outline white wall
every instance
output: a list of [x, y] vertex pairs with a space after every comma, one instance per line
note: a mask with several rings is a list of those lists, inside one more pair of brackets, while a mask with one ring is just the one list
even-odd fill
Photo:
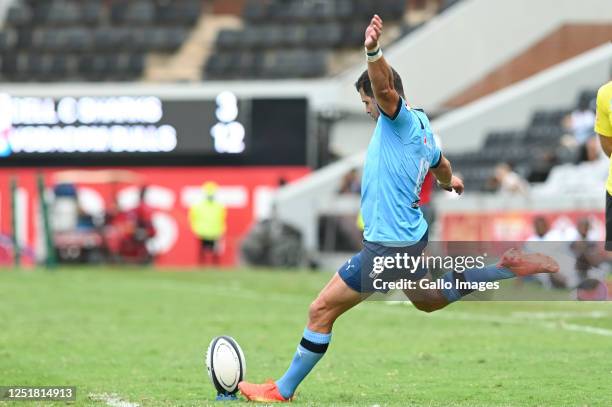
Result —
[[344, 157], [360, 153], [367, 148], [374, 129], [376, 124], [368, 115], [364, 113], [354, 114], [334, 124], [331, 129], [330, 134], [330, 150], [339, 156]]
[[[558, 27], [567, 22], [612, 23], [612, 0], [464, 0], [393, 46], [385, 50], [386, 57], [402, 76], [409, 103], [427, 110], [438, 110], [441, 104], [506, 61], [515, 56]], [[336, 106], [344, 110], [359, 111], [361, 107], [358, 99], [354, 97], [353, 83], [365, 67], [365, 63], [361, 66], [356, 67], [339, 76], [340, 83]]]
[[344, 175], [351, 169], [362, 166], [366, 154], [360, 153], [344, 159], [338, 162], [320, 169], [311, 175], [299, 181], [282, 188], [275, 197], [277, 213], [280, 219], [298, 228], [302, 233], [305, 246], [308, 250], [317, 250], [317, 240], [318, 214], [334, 204], [338, 197], [337, 193]]

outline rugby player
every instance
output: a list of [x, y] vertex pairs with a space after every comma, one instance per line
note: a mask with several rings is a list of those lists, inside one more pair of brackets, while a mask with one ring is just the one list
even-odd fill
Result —
[[[612, 153], [612, 80], [598, 90], [597, 98], [596, 117], [594, 130], [598, 134], [602, 148], [608, 159]], [[605, 249], [612, 252], [612, 164], [606, 184], [606, 230]]]
[[[365, 32], [365, 45], [367, 57], [367, 70], [358, 79], [356, 86], [366, 111], [377, 123], [368, 149], [363, 173], [361, 207], [365, 225], [363, 250], [347, 261], [333, 277], [310, 306], [307, 325], [289, 368], [280, 379], [263, 384], [239, 383], [239, 390], [249, 400], [263, 402], [291, 401], [297, 387], [328, 349], [332, 334], [332, 326], [337, 318], [378, 290], [374, 286], [373, 262], [376, 256], [420, 256], [427, 243], [428, 226], [418, 206], [418, 197], [424, 179], [430, 168], [441, 188], [461, 194], [464, 189], [463, 180], [453, 175], [450, 162], [443, 156], [434, 139], [428, 118], [423, 112], [410, 108], [406, 103], [401, 78], [386, 62], [378, 42], [383, 30], [383, 20], [375, 14]], [[442, 277], [445, 281], [457, 282], [488, 282], [542, 272], [558, 272], [558, 266], [552, 258], [539, 254], [528, 254], [512, 249], [503, 255], [499, 263], [478, 269], [472, 269], [459, 273], [450, 270]], [[470, 293], [467, 289], [417, 289], [403, 291], [418, 309], [427, 312], [438, 310]], [[391, 269], [383, 271], [385, 280], [393, 281], [406, 276], [415, 281], [431, 277], [427, 269], [423, 267], [406, 275], [405, 270]]]

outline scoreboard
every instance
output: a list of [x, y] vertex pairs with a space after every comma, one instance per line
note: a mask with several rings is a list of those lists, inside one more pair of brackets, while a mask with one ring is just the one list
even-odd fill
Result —
[[178, 165], [240, 166], [245, 165], [307, 165], [307, 139], [308, 105], [306, 98], [240, 98], [225, 90], [212, 99], [178, 99], [164, 100], [156, 96], [109, 96], [17, 97], [0, 93], [0, 166], [23, 166]]

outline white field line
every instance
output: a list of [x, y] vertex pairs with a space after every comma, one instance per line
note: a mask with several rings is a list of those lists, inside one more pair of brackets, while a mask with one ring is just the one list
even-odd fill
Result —
[[114, 393], [110, 394], [106, 393], [96, 394], [90, 393], [88, 396], [89, 400], [105, 402], [107, 406], [114, 407], [139, 407], [140, 404], [131, 402], [124, 400], [118, 395]]
[[[586, 325], [568, 323], [562, 320], [558, 321], [546, 321], [546, 319], [557, 319], [561, 317], [576, 317], [603, 318], [609, 315], [608, 313], [595, 311], [582, 313], [578, 312], [567, 313], [553, 312], [548, 313], [544, 312], [535, 313], [537, 317], [531, 318], [528, 312], [515, 313], [507, 316], [499, 315], [484, 315], [466, 312], [457, 312], [455, 311], [446, 313], [442, 310], [431, 314], [415, 314], [418, 315], [449, 320], [460, 320], [484, 322], [490, 322], [502, 324], [525, 324], [537, 326], [549, 329], [557, 329], [612, 337], [612, 329], [598, 327]], [[410, 302], [395, 302], [396, 305], [406, 305], [411, 304]], [[389, 302], [385, 304], [391, 305], [395, 303]]]
[[604, 328], [578, 324], [570, 324], [562, 322], [559, 327], [565, 330], [572, 331], [580, 332], [612, 337], [612, 330]]
[[[415, 314], [424, 316], [452, 320], [458, 319], [471, 321], [492, 322], [503, 324], [528, 324], [553, 329], [559, 329], [605, 336], [612, 336], [612, 329], [575, 324], [552, 322], [546, 322], [547, 319], [571, 318], [575, 317], [596, 318], [610, 317], [610, 313], [601, 311], [579, 312], [516, 312], [508, 316], [483, 315], [474, 313], [448, 312], [443, 310], [430, 314]], [[228, 297], [245, 300], [261, 300], [261, 294], [240, 286], [231, 286], [221, 290], [215, 287], [198, 286], [170, 288], [177, 291], [189, 290], [200, 292], [204, 291], [211, 295], [221, 296], [225, 299]], [[300, 301], [314, 300], [315, 296], [307, 296], [279, 293], [268, 293], [265, 301], [289, 304], [295, 304]], [[410, 301], [386, 301], [386, 305], [412, 305]]]
[[609, 312], [602, 311], [572, 312], [556, 312], [553, 311], [549, 312], [515, 312], [511, 313], [512, 317], [518, 318], [533, 319], [541, 319], [543, 320], [559, 318], [584, 318], [599, 319], [611, 316]]

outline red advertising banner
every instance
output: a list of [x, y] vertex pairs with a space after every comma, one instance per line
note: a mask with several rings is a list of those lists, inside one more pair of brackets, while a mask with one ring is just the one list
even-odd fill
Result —
[[575, 210], [571, 211], [523, 211], [474, 213], [470, 212], [446, 214], [441, 218], [442, 226], [442, 241], [479, 241], [483, 242], [508, 241], [526, 241], [535, 234], [534, 221], [536, 217], [543, 217], [546, 221], [550, 228], [548, 239], [552, 241], [569, 241], [577, 239], [577, 223], [582, 219], [589, 219], [589, 229], [588, 236], [591, 241], [605, 241], [605, 217], [603, 211], [589, 210]]
[[18, 235], [26, 257], [33, 257], [41, 245], [41, 228], [40, 203], [36, 185], [36, 178], [39, 171], [44, 177], [48, 192], [58, 183], [69, 182], [71, 178], [78, 179], [74, 184], [78, 193], [78, 210], [91, 215], [103, 214], [117, 206], [124, 210], [134, 209], [138, 205], [141, 186], [146, 185], [145, 203], [151, 210], [156, 233], [146, 246], [154, 253], [154, 264], [162, 266], [196, 266], [198, 259], [199, 242], [191, 231], [188, 218], [189, 207], [202, 198], [202, 186], [206, 181], [218, 184], [217, 199], [227, 207], [227, 230], [222, 242], [223, 248], [220, 265], [231, 266], [237, 263], [240, 242], [257, 218], [266, 217], [269, 212], [272, 195], [281, 182], [291, 182], [308, 174], [310, 170], [305, 167], [205, 167], [139, 167], [135, 168], [114, 168], [117, 179], [105, 178], [99, 175], [110, 170], [52, 168], [39, 169], [27, 168], [0, 168], [0, 233], [6, 242], [11, 230], [11, 215], [10, 180], [16, 178], [19, 186], [17, 195]]

